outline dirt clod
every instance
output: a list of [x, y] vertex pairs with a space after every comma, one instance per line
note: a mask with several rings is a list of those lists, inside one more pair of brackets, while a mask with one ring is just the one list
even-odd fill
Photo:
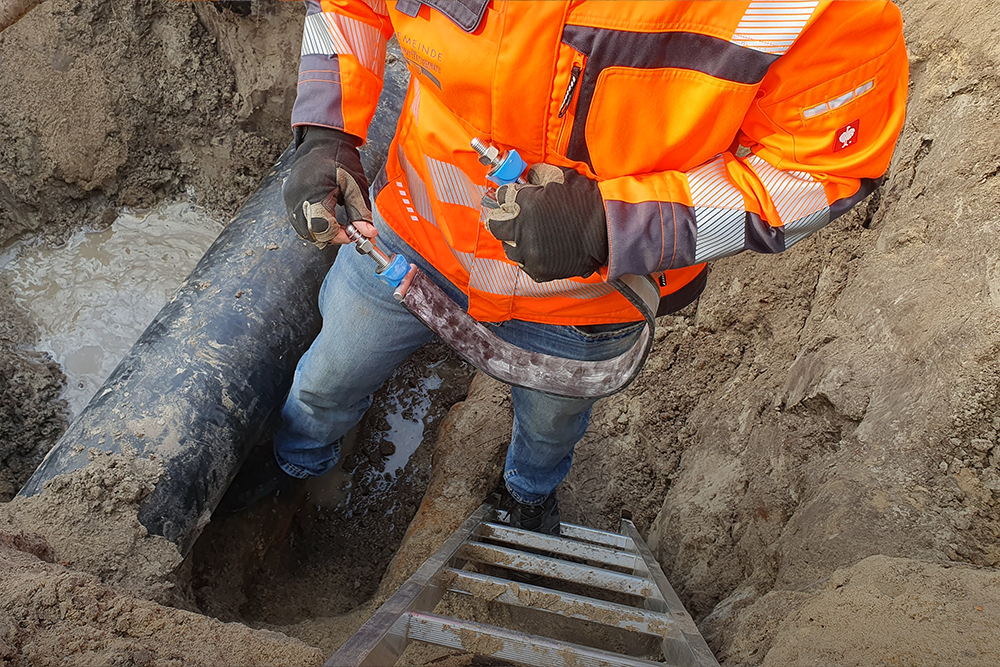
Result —
[[150, 536], [137, 518], [139, 503], [151, 493], [163, 470], [158, 462], [136, 456], [134, 452], [119, 456], [91, 449], [88, 453], [89, 464], [80, 470], [58, 476], [47, 482], [43, 494], [28, 498], [21, 498], [1, 507], [21, 529], [43, 536], [51, 549], [53, 559], [67, 564], [77, 570], [97, 575], [107, 584], [121, 587], [144, 599], [184, 604], [175, 587], [175, 573], [182, 560], [175, 546], [161, 537]]

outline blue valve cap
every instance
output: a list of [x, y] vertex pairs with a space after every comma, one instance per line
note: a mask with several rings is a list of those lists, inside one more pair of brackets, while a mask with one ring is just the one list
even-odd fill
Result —
[[381, 273], [377, 272], [374, 274], [385, 283], [394, 288], [398, 287], [403, 279], [407, 274], [409, 270], [409, 263], [403, 255], [399, 254], [395, 254], [391, 262]]
[[509, 150], [500, 164], [488, 174], [488, 179], [495, 183], [499, 186], [515, 182], [524, 172], [528, 166], [526, 162], [519, 155], [515, 149]]

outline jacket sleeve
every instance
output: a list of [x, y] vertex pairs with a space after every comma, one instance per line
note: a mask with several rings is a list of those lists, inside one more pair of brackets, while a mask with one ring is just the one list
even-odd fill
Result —
[[853, 207], [875, 189], [887, 168], [904, 121], [908, 70], [900, 12], [889, 2], [834, 2], [809, 25], [792, 47], [772, 64], [745, 119], [732, 149], [687, 172], [670, 171], [608, 179], [600, 183], [609, 227], [609, 263], [605, 274], [608, 281], [626, 274], [643, 274], [689, 266], [749, 250], [766, 253], [781, 252]]
[[315, 125], [341, 130], [364, 140], [382, 88], [387, 43], [393, 32], [384, 0], [305, 0], [307, 11], [304, 26], [297, 94], [292, 113], [292, 126]]

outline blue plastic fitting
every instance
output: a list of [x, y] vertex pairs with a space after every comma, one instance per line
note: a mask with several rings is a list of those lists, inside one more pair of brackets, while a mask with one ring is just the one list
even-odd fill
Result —
[[500, 164], [488, 174], [488, 179], [497, 184], [498, 186], [516, 182], [527, 168], [527, 164], [514, 149], [509, 150]]
[[394, 288], [398, 287], [409, 270], [409, 263], [403, 255], [399, 254], [395, 254], [390, 264], [381, 273], [377, 272], [374, 274], [385, 283]]

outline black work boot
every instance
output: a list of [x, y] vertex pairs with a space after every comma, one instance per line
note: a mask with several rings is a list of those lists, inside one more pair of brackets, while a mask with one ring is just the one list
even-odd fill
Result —
[[289, 476], [277, 463], [269, 447], [260, 452], [254, 451], [250, 458], [240, 469], [213, 513], [213, 519], [221, 519], [259, 506], [268, 501], [297, 503], [303, 495], [306, 480]]
[[510, 524], [513, 527], [549, 535], [560, 535], [560, 517], [556, 493], [551, 493], [540, 505], [530, 505], [519, 502], [508, 494], [509, 501], [508, 508]]
[[[555, 536], [560, 535], [560, 517], [556, 495], [553, 491], [540, 505], [530, 505], [521, 503], [515, 499], [503, 485], [500, 491], [500, 497], [499, 508], [508, 511], [509, 525], [514, 528]], [[539, 585], [543, 580], [542, 575], [511, 570], [505, 576], [514, 581], [527, 584]], [[555, 556], [551, 552], [529, 549], [525, 551], [543, 556]]]

